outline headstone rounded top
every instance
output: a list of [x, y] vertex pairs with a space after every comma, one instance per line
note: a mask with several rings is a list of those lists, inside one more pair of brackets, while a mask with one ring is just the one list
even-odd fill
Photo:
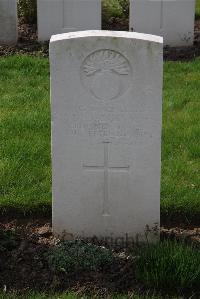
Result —
[[114, 240], [121, 238], [127, 241], [127, 237], [145, 239], [145, 229], [147, 225], [155, 230], [155, 223], [159, 225], [160, 209], [160, 167], [161, 131], [163, 50], [162, 37], [129, 32], [96, 31], [92, 30], [52, 36], [50, 49], [52, 128], [53, 202], [53, 229], [55, 234], [69, 238], [79, 238], [96, 237], [100, 239], [110, 237]]
[[88, 37], [104, 37], [123, 38], [139, 40], [154, 42], [156, 43], [163, 44], [163, 37], [154, 35], [139, 33], [135, 32], [119, 31], [115, 31], [97, 30], [88, 30], [84, 31], [81, 31], [65, 33], [61, 34], [53, 35], [50, 40], [50, 43], [56, 42], [69, 39], [83, 38]]

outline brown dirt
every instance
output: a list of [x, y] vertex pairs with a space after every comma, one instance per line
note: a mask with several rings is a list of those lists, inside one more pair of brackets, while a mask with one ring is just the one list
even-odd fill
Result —
[[198, 56], [200, 56], [200, 20], [196, 20], [195, 25], [195, 32], [194, 45], [190, 47], [178, 47], [174, 48], [166, 47], [164, 50], [164, 59], [166, 60], [170, 60], [174, 61], [178, 60], [185, 61], [191, 60]]
[[24, 24], [22, 20], [19, 20], [18, 36], [18, 41], [17, 45], [11, 46], [4, 45], [0, 46], [0, 56], [9, 56], [15, 54], [20, 54], [35, 55], [39, 55], [44, 57], [48, 57], [49, 53], [48, 46], [48, 42], [42, 43], [37, 42], [37, 26], [34, 24], [30, 25], [28, 24]]
[[128, 19], [123, 19], [115, 17], [113, 17], [106, 23], [108, 24], [103, 24], [102, 27], [103, 30], [107, 30], [122, 31], [128, 31], [129, 29], [129, 23]]
[[[127, 292], [131, 293], [142, 288], [134, 280], [134, 275], [133, 262], [129, 260], [128, 253], [126, 249], [115, 250], [116, 259], [112, 266], [101, 270], [97, 272], [87, 272], [58, 274], [54, 273], [50, 270], [44, 255], [51, 248], [59, 241], [53, 235], [51, 229], [51, 223], [50, 218], [41, 218], [35, 219], [25, 218], [12, 220], [5, 217], [1, 217], [0, 224], [0, 231], [9, 232], [13, 232], [14, 240], [14, 244], [12, 244], [2, 253], [0, 250], [0, 289], [4, 289], [21, 294], [31, 291], [46, 291], [50, 292], [67, 290], [71, 290], [80, 293], [89, 294], [95, 296], [106, 296], [114, 292]], [[177, 228], [161, 228], [161, 239], [172, 239], [185, 240], [200, 247], [200, 228], [191, 228], [188, 230]]]
[[[42, 43], [37, 42], [37, 30], [36, 25], [23, 24], [22, 19], [19, 23], [19, 37], [18, 44], [14, 46], [0, 46], [0, 56], [6, 56], [16, 54], [39, 55], [44, 57], [48, 57], [49, 53], [48, 52], [48, 42]], [[200, 20], [196, 20], [195, 27], [195, 37], [194, 46], [190, 47], [178, 47], [174, 48], [166, 47], [164, 50], [164, 59], [167, 60], [177, 61], [175, 60], [185, 61], [193, 59], [198, 56], [200, 56]], [[126, 19], [112, 18], [110, 19], [108, 24], [104, 25], [103, 29], [110, 30], [128, 30], [128, 22]]]
[[70, 290], [86, 294], [106, 295], [111, 292], [131, 290], [131, 287], [134, 286], [133, 267], [132, 263], [130, 264], [126, 258], [118, 258], [112, 266], [101, 270], [97, 272], [88, 272], [64, 274], [54, 274], [49, 268], [44, 255], [52, 246], [55, 246], [58, 241], [52, 234], [51, 229], [51, 225], [49, 219], [44, 218], [38, 219], [16, 219], [9, 222], [7, 218], [3, 218], [0, 223], [0, 230], [7, 232], [13, 232], [14, 234], [15, 243], [0, 255], [0, 289], [4, 289], [22, 294], [31, 291], [55, 291]]

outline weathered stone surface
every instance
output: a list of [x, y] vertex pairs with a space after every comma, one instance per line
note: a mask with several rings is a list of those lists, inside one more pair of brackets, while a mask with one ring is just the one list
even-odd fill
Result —
[[17, 4], [16, 0], [0, 0], [0, 44], [13, 44], [17, 42], [18, 35], [17, 22]]
[[133, 31], [159, 35], [164, 37], [164, 45], [173, 46], [189, 46], [193, 44], [194, 38], [194, 30], [195, 8], [195, 0], [130, 0], [130, 30]]
[[139, 234], [143, 234], [146, 226], [153, 227], [155, 223], [159, 224], [160, 206], [160, 165], [161, 131], [162, 85], [162, 38], [155, 36], [126, 32], [92, 31], [86, 31], [52, 36], [50, 44], [51, 79], [52, 131], [53, 198], [53, 229], [55, 234], [61, 234], [65, 232], [67, 237], [112, 237], [135, 237]]
[[38, 0], [37, 3], [38, 25], [38, 39], [41, 41], [49, 40], [52, 35], [62, 33], [82, 30], [97, 29], [101, 29], [101, 0]]

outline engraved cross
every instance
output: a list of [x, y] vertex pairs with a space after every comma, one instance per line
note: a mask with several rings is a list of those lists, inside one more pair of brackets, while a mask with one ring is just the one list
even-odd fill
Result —
[[104, 193], [103, 212], [102, 216], [110, 216], [109, 207], [109, 191], [108, 180], [109, 172], [116, 171], [121, 172], [119, 171], [125, 172], [123, 171], [127, 172], [130, 168], [131, 167], [127, 165], [123, 166], [109, 166], [109, 146], [110, 142], [103, 142], [104, 146], [104, 164], [102, 165], [87, 165], [83, 164], [83, 168], [87, 170], [100, 171], [98, 170], [103, 171], [104, 179]]

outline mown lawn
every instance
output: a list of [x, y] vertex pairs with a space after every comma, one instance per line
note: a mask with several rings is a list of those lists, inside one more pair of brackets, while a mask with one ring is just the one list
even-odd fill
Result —
[[51, 199], [51, 177], [50, 154], [50, 120], [49, 97], [49, 76], [48, 59], [34, 58], [22, 56], [14, 56], [7, 58], [0, 58], [0, 97], [1, 129], [2, 137], [0, 141], [1, 173], [1, 181], [0, 186], [1, 190], [0, 207], [8, 209], [12, 208], [16, 208], [25, 212], [29, 210], [40, 210], [41, 208], [46, 208], [50, 205]]
[[[7, 212], [12, 209], [25, 213], [51, 211], [51, 170], [50, 147], [50, 115], [49, 92], [49, 67], [47, 58], [20, 56], [14, 56], [0, 59], [0, 114], [1, 118], [0, 131], [2, 135], [0, 142], [0, 171], [1, 175], [0, 190], [0, 207], [2, 212]], [[161, 198], [161, 210], [164, 217], [175, 217], [180, 215], [189, 221], [198, 221], [200, 213], [200, 199], [198, 169], [200, 165], [200, 145], [199, 136], [200, 124], [199, 120], [200, 74], [200, 58], [196, 58], [193, 62], [166, 62], [164, 68], [163, 128], [162, 149], [162, 175]]]
[[200, 107], [200, 57], [191, 62], [167, 62], [164, 66], [163, 116], [162, 160], [161, 196], [161, 210], [163, 215], [179, 215], [181, 214], [190, 220], [199, 219], [200, 211], [200, 191], [199, 187], [200, 175], [199, 171], [200, 163], [200, 137], [199, 139], [200, 127], [199, 115]]

